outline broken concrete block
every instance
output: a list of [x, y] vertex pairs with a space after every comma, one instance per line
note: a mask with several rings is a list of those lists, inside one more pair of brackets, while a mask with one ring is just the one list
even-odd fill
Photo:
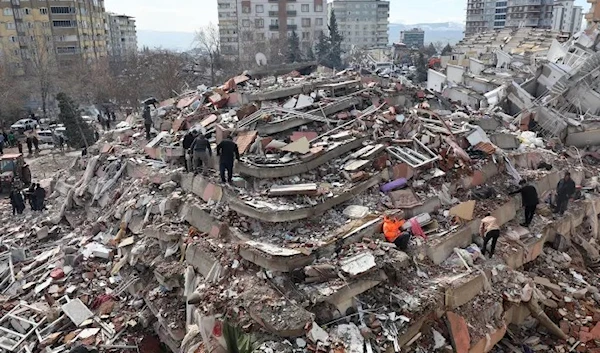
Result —
[[310, 150], [310, 144], [307, 138], [303, 137], [298, 140], [287, 145], [282, 147], [281, 149], [282, 151], [293, 152], [297, 153], [304, 154], [308, 153]]
[[77, 327], [87, 320], [93, 317], [94, 315], [88, 308], [81, 300], [77, 298], [68, 302], [68, 303], [61, 306], [62, 311], [66, 314]]
[[470, 336], [467, 324], [464, 318], [461, 316], [452, 312], [448, 311], [446, 315], [448, 327], [454, 348], [457, 353], [468, 353], [470, 346]]
[[49, 230], [48, 226], [43, 226], [36, 231], [36, 235], [39, 241], [40, 240], [45, 239], [49, 234]]

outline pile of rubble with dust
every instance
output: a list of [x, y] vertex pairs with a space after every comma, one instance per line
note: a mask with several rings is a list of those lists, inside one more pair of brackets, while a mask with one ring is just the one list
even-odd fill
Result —
[[[13, 216], [6, 200], [0, 206], [3, 227], [0, 233], [0, 349], [9, 352], [65, 352], [81, 344], [107, 350], [157, 352], [161, 343], [173, 352], [227, 352], [231, 334], [258, 352], [531, 352], [594, 351], [600, 332], [596, 268], [600, 262], [598, 245], [598, 168], [592, 136], [586, 150], [569, 147], [573, 134], [593, 135], [592, 101], [569, 99], [597, 70], [589, 67], [593, 53], [561, 79], [547, 71], [548, 67], [566, 68], [572, 45], [588, 43], [587, 52], [594, 52], [596, 30], [557, 45], [564, 49], [563, 64], [552, 66], [553, 49], [546, 50], [547, 61], [541, 61], [541, 50], [530, 64], [504, 65], [505, 72], [520, 77], [529, 70], [530, 77], [484, 96], [485, 104], [475, 105], [403, 82], [345, 71], [330, 75], [301, 64], [275, 77], [259, 72], [237, 76], [218, 88], [201, 87], [160, 103], [153, 110], [153, 139], [146, 142], [140, 116], [129, 116], [68, 167], [42, 182], [49, 193], [46, 212]], [[182, 138], [192, 128], [207, 135], [213, 146], [232, 133], [241, 153], [231, 185], [220, 182], [214, 169], [203, 176], [185, 172]], [[569, 170], [579, 189], [565, 216], [553, 215], [549, 202], [563, 171]], [[521, 197], [512, 195], [523, 178], [536, 187], [542, 203], [529, 229], [522, 227]], [[498, 219], [502, 234], [492, 260], [481, 255], [480, 220], [489, 212]], [[385, 216], [400, 217], [413, 235], [406, 252], [385, 241], [381, 228]], [[564, 88], [554, 99], [523, 97], [551, 77]], [[557, 124], [548, 125], [546, 112], [552, 112]], [[579, 106], [587, 108], [585, 115], [575, 118]]]

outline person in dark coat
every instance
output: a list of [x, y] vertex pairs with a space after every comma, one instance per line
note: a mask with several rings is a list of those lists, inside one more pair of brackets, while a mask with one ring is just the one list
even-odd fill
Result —
[[[232, 141], [231, 137], [227, 136], [222, 142], [218, 144], [217, 149], [217, 156], [220, 156], [220, 176], [223, 183], [227, 182], [230, 183], [232, 182], [233, 172], [234, 159], [240, 160], [240, 156], [238, 146], [235, 142]], [[225, 177], [225, 172], [227, 172], [227, 180]]]
[[146, 139], [149, 140], [151, 139], [151, 135], [150, 135], [152, 123], [150, 108], [147, 104], [144, 108], [143, 115], [144, 123], [146, 134]]
[[557, 213], [561, 215], [567, 210], [569, 199], [572, 197], [576, 190], [576, 186], [574, 181], [570, 178], [570, 173], [567, 171], [564, 176], [564, 178], [560, 180], [557, 186], [556, 193], [556, 206], [553, 213]]
[[37, 184], [34, 192], [35, 196], [36, 208], [37, 211], [41, 211], [45, 209], [45, 204], [44, 206], [45, 201], [46, 193], [45, 189], [39, 184]]
[[524, 216], [525, 218], [524, 223], [521, 223], [522, 226], [527, 227], [529, 226], [535, 214], [536, 208], [539, 203], [539, 199], [538, 194], [536, 188], [532, 185], [527, 184], [526, 180], [521, 180], [519, 184], [521, 188], [509, 194], [512, 195], [521, 193], [522, 203], [524, 210]]
[[191, 152], [191, 147], [195, 138], [194, 133], [193, 131], [189, 131], [184, 137], [182, 143], [182, 148], [183, 148], [186, 170], [188, 172], [192, 171], [191, 160], [192, 159]]
[[191, 148], [193, 155], [192, 163], [195, 173], [199, 168], [203, 175], [207, 172], [210, 167], [210, 159], [212, 156], [212, 152], [211, 148], [210, 143], [206, 138], [204, 134], [198, 133], [197, 137], [193, 141]]
[[32, 183], [29, 188], [25, 191], [25, 198], [28, 199], [30, 206], [32, 211], [35, 211], [37, 207], [37, 204], [35, 192], [35, 186], [37, 185]]
[[26, 138], [26, 143], [28, 150], [29, 155], [31, 155], [33, 152], [33, 144], [31, 136]]
[[10, 200], [11, 202], [13, 215], [19, 214], [20, 215], [22, 214], [25, 208], [25, 205], [24, 201], [23, 196], [20, 191], [15, 188], [14, 187], [11, 191], [10, 196]]

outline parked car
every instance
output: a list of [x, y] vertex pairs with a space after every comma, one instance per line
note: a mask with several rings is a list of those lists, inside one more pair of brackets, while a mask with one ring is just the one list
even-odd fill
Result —
[[38, 124], [36, 120], [30, 119], [22, 119], [11, 125], [11, 129], [23, 131], [30, 130], [34, 129], [37, 125]]
[[53, 132], [49, 130], [40, 130], [42, 131], [38, 131], [38, 135], [40, 143], [45, 144], [54, 144], [55, 141]]

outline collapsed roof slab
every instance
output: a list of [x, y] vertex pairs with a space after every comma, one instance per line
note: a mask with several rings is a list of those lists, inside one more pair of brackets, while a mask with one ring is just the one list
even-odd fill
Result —
[[326, 211], [340, 204], [349, 200], [370, 188], [379, 184], [383, 177], [383, 173], [378, 173], [367, 180], [354, 186], [341, 194], [335, 196], [316, 206], [287, 210], [281, 210], [262, 208], [255, 208], [227, 190], [226, 195], [230, 208], [240, 214], [259, 220], [270, 223], [274, 223], [289, 222], [304, 219], [315, 216], [321, 215]]
[[305, 173], [318, 167], [344, 154], [362, 146], [363, 142], [367, 141], [368, 137], [362, 137], [350, 141], [324, 153], [311, 160], [296, 163], [277, 165], [268, 165], [262, 166], [256, 165], [252, 165], [246, 162], [243, 162], [236, 165], [236, 170], [239, 174], [261, 179], [270, 179], [288, 177]]
[[[263, 125], [258, 125], [257, 128], [259, 135], [266, 136], [275, 134], [302, 126], [314, 121], [310, 119], [294, 118], [296, 119], [288, 119], [280, 121], [267, 123]], [[309, 112], [307, 113], [309, 114], [320, 117], [332, 115], [355, 106], [361, 104], [362, 99], [358, 97], [352, 97], [350, 98], [340, 100]]]

